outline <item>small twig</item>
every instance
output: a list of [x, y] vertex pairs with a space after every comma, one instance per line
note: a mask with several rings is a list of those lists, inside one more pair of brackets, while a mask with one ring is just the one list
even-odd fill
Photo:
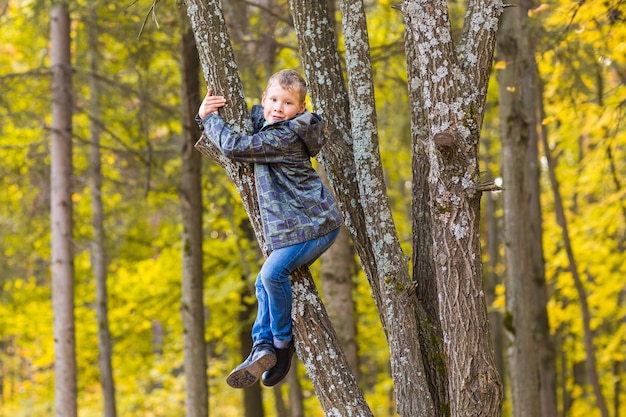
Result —
[[497, 185], [496, 185], [494, 181], [487, 181], [480, 183], [476, 186], [475, 191], [479, 192], [494, 191], [501, 191], [504, 189], [503, 188]]
[[[154, 22], [157, 28], [157, 29], [161, 29], [156, 16], [156, 7], [157, 3], [161, 0], [154, 0], [153, 3], [146, 14], [146, 15], [143, 21], [139, 32], [137, 38], [138, 39], [140, 38], [145, 27], [148, 19], [151, 14]], [[135, 0], [133, 4], [137, 2], [139, 0]]]

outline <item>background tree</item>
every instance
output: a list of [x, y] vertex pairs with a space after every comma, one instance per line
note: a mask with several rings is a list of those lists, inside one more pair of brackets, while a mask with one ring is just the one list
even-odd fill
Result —
[[[560, 189], [560, 185], [556, 177], [554, 163], [549, 151], [546, 152], [546, 157], [549, 169], [550, 181], [554, 195], [555, 215], [557, 218], [557, 222], [561, 228], [564, 248], [567, 254], [568, 268], [572, 275], [579, 300], [582, 314], [584, 344], [585, 356], [585, 368], [600, 412], [603, 417], [608, 417], [609, 413], [598, 375], [598, 369], [596, 355], [596, 348], [594, 342], [594, 335], [591, 326], [591, 314], [587, 292], [581, 275], [579, 271], [579, 267], [573, 252], [568, 224], [565, 215]], [[544, 150], [549, 148], [545, 134], [541, 139], [543, 139]]]
[[102, 168], [100, 144], [101, 126], [100, 87], [97, 74], [100, 61], [98, 51], [98, 41], [99, 29], [96, 6], [92, 6], [89, 10], [88, 20], [89, 24], [88, 34], [90, 70], [90, 98], [89, 111], [91, 116], [89, 161], [91, 182], [91, 208], [93, 215], [93, 241], [91, 247], [91, 261], [96, 288], [95, 303], [96, 317], [98, 324], [98, 339], [100, 378], [102, 386], [104, 417], [115, 417], [117, 413], [115, 394], [115, 387], [112, 362], [112, 346], [108, 316], [107, 265], [107, 254], [104, 224], [104, 208], [102, 200]]
[[70, 18], [67, 6], [62, 3], [57, 3], [51, 9], [50, 18], [52, 90], [51, 159], [51, 181], [50, 210], [52, 245], [51, 263], [54, 322], [55, 358], [55, 416], [77, 416], [77, 400], [75, 342], [74, 291], [74, 272], [72, 188], [73, 167], [72, 158], [72, 99]]
[[[546, 41], [538, 49], [542, 58], [538, 63], [544, 84], [540, 112], [542, 123], [541, 139], [551, 191], [544, 194], [548, 209], [556, 214], [556, 222], [545, 222], [544, 243], [552, 261], [546, 263], [546, 274], [551, 277], [553, 295], [556, 305], [550, 305], [551, 323], [561, 344], [562, 409], [573, 412], [572, 406], [584, 414], [594, 409], [604, 415], [609, 412], [604, 396], [613, 389], [599, 373], [611, 374], [612, 365], [598, 357], [611, 358], [617, 334], [612, 326], [605, 326], [607, 316], [622, 308], [619, 293], [623, 287], [623, 279], [614, 275], [615, 263], [605, 250], [619, 242], [622, 228], [614, 229], [603, 222], [611, 217], [591, 215], [596, 211], [616, 213], [621, 212], [622, 202], [608, 202], [603, 196], [607, 185], [614, 189], [615, 184], [602, 180], [611, 176], [610, 163], [606, 162], [606, 151], [624, 135], [615, 127], [621, 123], [622, 117], [609, 116], [611, 109], [621, 106], [625, 77], [603, 76], [622, 72], [625, 63], [623, 57], [615, 55], [616, 36], [623, 36], [623, 20], [622, 5], [596, 3], [593, 9], [584, 5], [568, 7], [567, 18], [541, 8], [533, 9], [534, 14], [549, 13], [543, 20], [554, 29], [546, 33]], [[572, 106], [555, 106], [551, 97], [557, 87]], [[574, 322], [564, 317], [573, 309], [586, 312]], [[555, 64], [549, 78], [544, 71], [547, 62]], [[570, 348], [574, 339], [579, 356], [572, 356]], [[590, 221], [595, 224], [593, 238], [588, 234]], [[604, 279], [617, 280], [617, 288], [607, 284]], [[571, 178], [568, 186], [563, 186], [563, 178]], [[573, 291], [564, 292], [564, 284]], [[571, 163], [585, 160], [585, 164]], [[606, 277], [598, 281], [596, 276]], [[585, 256], [593, 251], [594, 256]]]
[[185, 11], [182, 7], [179, 22], [182, 27], [181, 48], [182, 66], [181, 70], [182, 78], [182, 133], [183, 137], [180, 198], [183, 227], [182, 244], [182, 289], [181, 312], [183, 326], [184, 350], [184, 364], [186, 384], [186, 416], [207, 417], [209, 413], [208, 406], [208, 391], [205, 337], [205, 323], [203, 253], [202, 163], [200, 154], [193, 147], [196, 140], [197, 125], [195, 119], [200, 102], [199, 91], [200, 64], [193, 34], [187, 20]]
[[525, 106], [525, 102], [535, 103], [527, 98], [534, 89], [528, 74], [532, 72], [532, 63], [530, 58], [527, 11], [525, 7], [510, 8], [504, 12], [498, 39], [498, 58], [505, 67], [498, 72], [500, 118], [501, 122], [503, 193], [504, 208], [507, 305], [508, 313], [512, 317], [509, 328], [511, 343], [509, 350], [510, 375], [513, 411], [514, 416], [540, 416], [541, 412], [538, 354], [540, 350], [540, 340], [534, 337], [534, 328], [538, 325], [535, 310], [539, 308], [535, 293], [532, 254], [532, 245], [536, 244], [531, 237], [530, 190], [528, 157], [531, 131], [534, 127], [534, 108]]

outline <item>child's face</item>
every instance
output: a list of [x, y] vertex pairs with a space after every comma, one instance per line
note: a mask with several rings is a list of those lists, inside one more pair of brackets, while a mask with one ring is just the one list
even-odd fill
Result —
[[277, 84], [271, 84], [262, 95], [262, 103], [264, 111], [264, 119], [269, 123], [274, 123], [278, 121], [290, 119], [300, 113], [304, 111], [306, 102], [300, 102], [299, 94], [296, 91], [288, 90]]

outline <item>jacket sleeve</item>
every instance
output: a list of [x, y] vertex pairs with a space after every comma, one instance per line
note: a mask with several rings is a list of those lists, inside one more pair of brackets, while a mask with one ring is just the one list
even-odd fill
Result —
[[202, 122], [204, 133], [207, 137], [226, 157], [240, 162], [255, 163], [274, 163], [285, 162], [285, 153], [288, 149], [289, 141], [293, 138], [294, 134], [287, 124], [282, 124], [256, 133], [251, 135], [242, 135], [237, 133], [230, 129], [220, 116], [213, 113], [203, 119]]

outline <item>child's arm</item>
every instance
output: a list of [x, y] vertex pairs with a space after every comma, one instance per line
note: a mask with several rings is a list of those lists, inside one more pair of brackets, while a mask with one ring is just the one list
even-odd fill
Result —
[[215, 144], [222, 154], [232, 159], [240, 162], [257, 163], [277, 163], [284, 162], [286, 157], [286, 152], [293, 136], [293, 132], [288, 125], [283, 124], [275, 126], [273, 129], [261, 131], [251, 135], [243, 135], [235, 132], [226, 124], [222, 118], [215, 114], [210, 114], [202, 120], [202, 128], [206, 137], [214, 144]]

